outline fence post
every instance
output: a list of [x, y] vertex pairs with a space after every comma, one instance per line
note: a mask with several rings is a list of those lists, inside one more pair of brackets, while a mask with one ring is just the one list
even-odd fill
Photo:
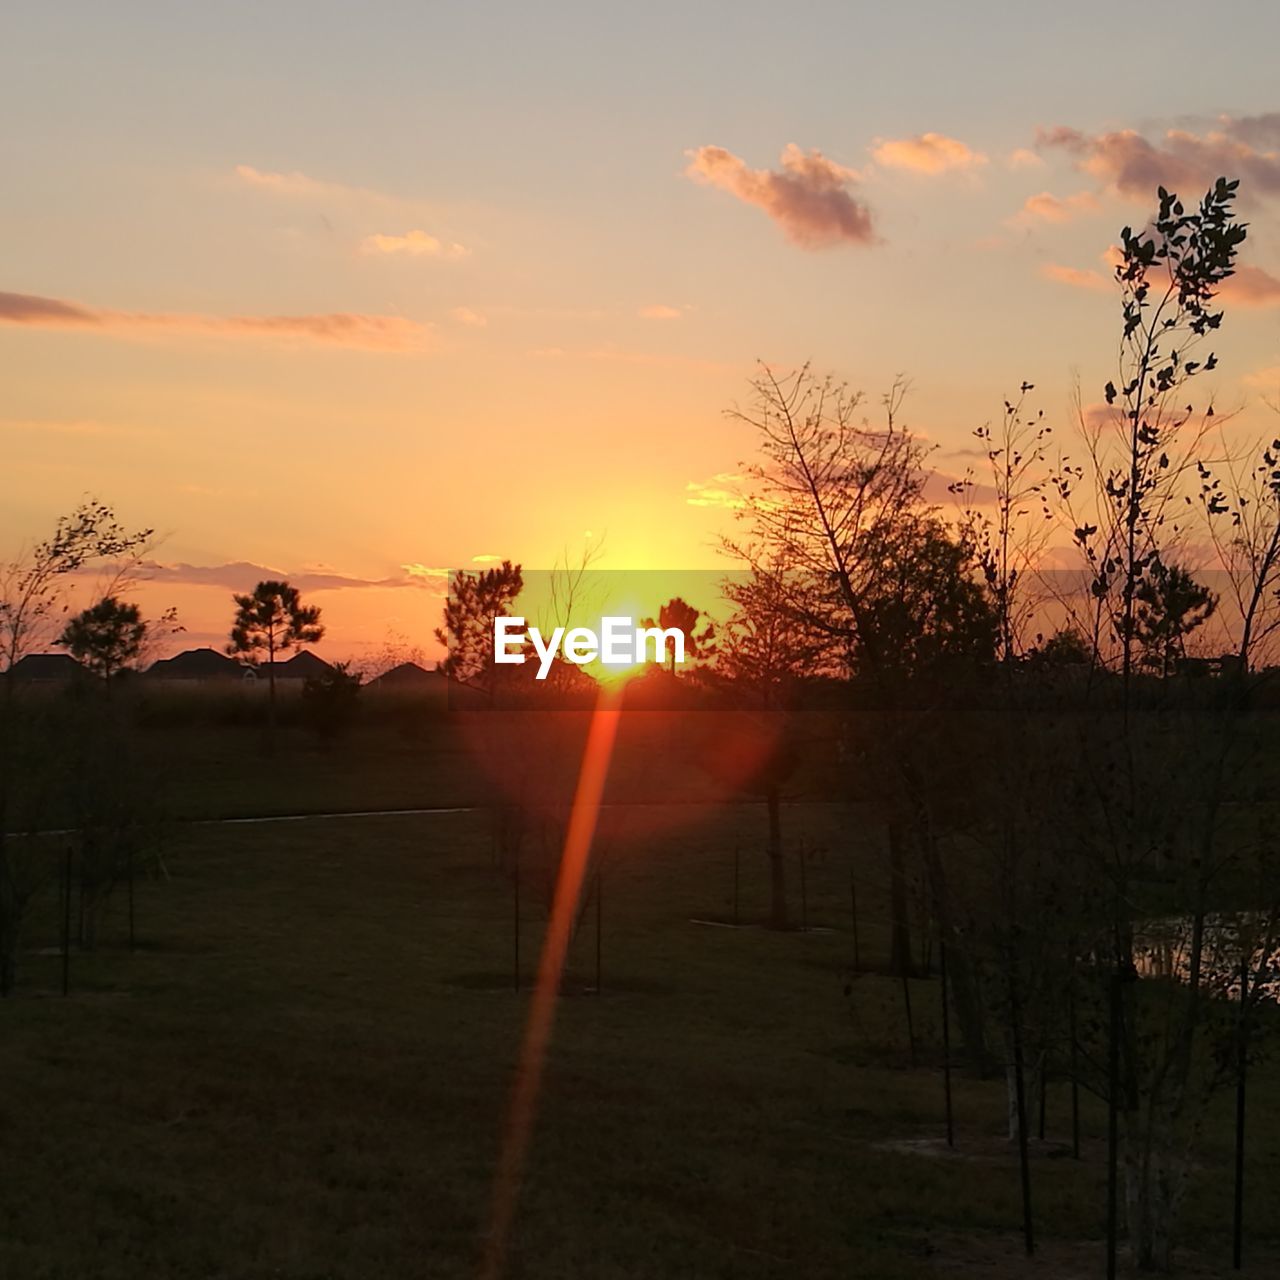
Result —
[[128, 916], [128, 926], [129, 948], [132, 953], [136, 948], [135, 919], [135, 879], [134, 856], [132, 844], [129, 845], [127, 864]]
[[850, 865], [850, 899], [853, 945], [853, 964], [855, 972], [860, 972], [860, 954], [856, 880], [854, 866], [851, 858]]
[[602, 891], [603, 887], [602, 868], [598, 863], [596, 875], [595, 928], [596, 960], [596, 996], [602, 994]]
[[1014, 1060], [1015, 1084], [1025, 1253], [1030, 1257], [1034, 1252], [1034, 1242], [1029, 1161], [1023, 1044], [1020, 1021], [1021, 1012], [1018, 996], [1013, 955], [1009, 959], [1009, 983]]
[[1248, 1049], [1248, 1024], [1249, 958], [1247, 954], [1242, 957], [1240, 974], [1241, 986], [1239, 1013], [1239, 1033], [1237, 1075], [1235, 1172], [1233, 1231], [1233, 1270], [1242, 1270], [1245, 1124], [1246, 1114], [1246, 1080]]
[[513, 986], [515, 991], [519, 992], [521, 983], [520, 974], [520, 869], [519, 844], [517, 840], [513, 853]]
[[64, 850], [63, 898], [62, 961], [62, 994], [65, 998], [69, 993], [69, 971], [71, 936], [72, 870], [73, 849], [69, 843]]
[[1072, 981], [1069, 990], [1069, 1006], [1068, 1011], [1069, 1023], [1072, 1126], [1073, 1159], [1080, 1160], [1080, 1127], [1078, 1069], [1078, 1045], [1076, 1015], [1076, 988], [1073, 963]]
[[801, 902], [801, 932], [807, 931], [807, 898], [806, 845], [803, 835], [799, 843], [799, 855]]
[[949, 1148], [954, 1148], [954, 1135], [951, 1066], [949, 1018], [949, 997], [946, 940], [942, 936], [939, 943], [942, 1027], [944, 1054], [944, 1085], [947, 1143]]
[[1117, 1280], [1118, 1193], [1118, 1127], [1121, 1015], [1120, 1002], [1122, 978], [1118, 969], [1111, 975], [1109, 997], [1108, 1099], [1108, 1171], [1107, 1194], [1107, 1253], [1106, 1270], [1107, 1280]]
[[733, 891], [733, 923], [736, 928], [740, 922], [739, 907], [740, 885], [740, 846], [735, 845], [734, 852]]
[[913, 1022], [909, 983], [910, 979], [909, 973], [904, 971], [902, 975], [902, 984], [909, 1043], [910, 1065], [914, 1069], [917, 1064], [916, 1045]]

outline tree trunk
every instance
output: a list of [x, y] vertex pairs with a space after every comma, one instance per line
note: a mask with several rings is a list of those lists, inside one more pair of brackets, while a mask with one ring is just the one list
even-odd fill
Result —
[[276, 731], [276, 697], [274, 649], [274, 644], [269, 641], [268, 648], [269, 707], [268, 714], [268, 754], [274, 754]]
[[[1026, 1056], [1026, 1067], [1024, 1071], [1024, 1096], [1029, 1139], [1038, 1132], [1037, 1122], [1044, 1085], [1044, 1052], [1033, 1052]], [[1006, 1064], [1008, 1135], [1010, 1141], [1018, 1141], [1018, 1113], [1012, 1042], [1010, 1037], [1008, 1047], [1008, 1060]]]
[[906, 837], [904, 824], [896, 818], [888, 822], [888, 840], [890, 869], [891, 915], [890, 968], [893, 975], [909, 975], [912, 971], [909, 906], [906, 872]]
[[766, 793], [766, 802], [768, 818], [768, 853], [771, 877], [771, 896], [770, 927], [777, 929], [788, 928], [788, 917], [785, 863], [783, 857], [780, 805], [780, 791], [778, 785], [770, 785]]
[[948, 883], [941, 857], [926, 822], [920, 819], [917, 831], [926, 871], [933, 912], [943, 936], [947, 941], [951, 993], [965, 1053], [974, 1069], [984, 1077], [993, 1066], [986, 1046], [984, 1006], [979, 979], [963, 935], [955, 926]]
[[1138, 1115], [1133, 1115], [1135, 1125], [1126, 1128], [1123, 1153], [1126, 1213], [1130, 1253], [1136, 1269], [1149, 1272], [1169, 1272], [1172, 1268], [1172, 1247], [1173, 1227], [1185, 1184], [1184, 1167], [1172, 1152], [1172, 1135], [1165, 1132], [1162, 1122], [1156, 1122], [1153, 1133], [1143, 1136]]

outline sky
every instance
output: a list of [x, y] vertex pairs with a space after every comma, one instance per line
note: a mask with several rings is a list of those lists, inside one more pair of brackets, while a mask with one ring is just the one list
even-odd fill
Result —
[[395, 641], [432, 647], [444, 570], [509, 558], [539, 569], [603, 541], [603, 569], [713, 569], [752, 436], [724, 412], [745, 396], [755, 360], [829, 370], [876, 401], [898, 373], [911, 378], [906, 420], [933, 443], [942, 476], [962, 474], [973, 433], [1025, 379], [1049, 420], [1069, 432], [1073, 384], [1088, 405], [1114, 370], [1118, 305], [1106, 258], [1123, 225], [1144, 223], [1161, 180], [1194, 198], [1220, 173], [1238, 177], [1250, 235], [1226, 307], [1214, 392], [1242, 433], [1276, 430], [1265, 399], [1280, 390], [1280, 94], [1274, 89], [1280, 6], [1243, 0], [1213, 7], [1170, 2], [1137, 35], [1106, 4], [592, 3], [33, 4], [10, 0], [0, 37], [0, 385], [7, 500], [0, 507], [0, 557], [6, 559], [89, 493], [160, 535], [143, 598], [152, 612], [176, 604], [191, 644], [223, 642], [236, 590], [284, 574], [325, 610], [327, 656], [359, 656]]

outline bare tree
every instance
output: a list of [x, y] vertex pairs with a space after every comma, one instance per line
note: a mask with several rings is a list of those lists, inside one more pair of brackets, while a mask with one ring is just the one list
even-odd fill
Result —
[[23, 548], [13, 559], [0, 566], [0, 658], [5, 674], [38, 644], [48, 642], [58, 629], [58, 618], [66, 611], [65, 590], [70, 576], [97, 565], [123, 559], [125, 564], [116, 568], [111, 588], [103, 594], [111, 594], [126, 573], [137, 567], [139, 558], [152, 541], [153, 529], [125, 530], [110, 506], [88, 498], [69, 514], [58, 518], [52, 536]]

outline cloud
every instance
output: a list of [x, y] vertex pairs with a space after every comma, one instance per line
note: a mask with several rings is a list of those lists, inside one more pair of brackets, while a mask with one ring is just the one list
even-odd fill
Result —
[[958, 140], [936, 132], [928, 132], [911, 138], [892, 140], [877, 140], [872, 149], [873, 158], [884, 167], [903, 169], [925, 175], [937, 175], [945, 172], [970, 170], [987, 164], [987, 157]]
[[292, 573], [250, 562], [229, 562], [217, 565], [199, 566], [186, 563], [166, 564], [147, 560], [141, 567], [147, 581], [213, 587], [242, 592], [251, 590], [259, 581], [283, 579], [301, 591], [330, 591], [334, 590], [407, 587], [440, 591], [432, 570], [422, 570], [422, 566], [401, 566], [405, 575], [380, 578], [364, 578], [323, 571], [306, 571]]
[[286, 172], [261, 170], [251, 165], [239, 164], [234, 169], [235, 178], [243, 185], [263, 193], [281, 198], [327, 204], [359, 205], [369, 208], [402, 211], [418, 207], [421, 203], [372, 189], [315, 178], [299, 171]]
[[401, 235], [373, 234], [368, 236], [361, 242], [360, 251], [367, 255], [401, 255], [415, 257], [441, 257], [456, 259], [468, 256], [470, 251], [462, 245], [455, 242], [446, 244], [439, 239], [419, 229], [413, 229]]
[[420, 563], [415, 562], [400, 565], [401, 569], [412, 578], [446, 580], [450, 571], [446, 568], [436, 568], [426, 566]]
[[533, 358], [547, 360], [568, 360], [573, 359], [647, 367], [684, 368], [704, 373], [722, 373], [734, 367], [726, 362], [672, 354], [663, 354], [620, 349], [613, 347], [577, 350], [571, 350], [556, 346], [530, 349], [527, 354]]
[[472, 562], [480, 564], [500, 563], [504, 557], [494, 554], [480, 554], [472, 557]]
[[1075, 288], [1093, 291], [1109, 291], [1113, 282], [1099, 271], [1088, 269], [1080, 269], [1052, 263], [1042, 265], [1041, 274], [1046, 278]]
[[[1217, 295], [1225, 305], [1249, 309], [1280, 306], [1280, 278], [1257, 266], [1245, 265], [1236, 268], [1236, 272], [1221, 285]], [[1123, 260], [1120, 248], [1113, 244], [1100, 256], [1100, 260], [1108, 270], [1104, 273], [1094, 270], [1084, 270], [1048, 263], [1040, 269], [1045, 277], [1074, 287], [1099, 291], [1108, 290], [1114, 285], [1115, 269]]]
[[483, 327], [487, 325], [488, 321], [485, 315], [469, 307], [461, 306], [453, 309], [451, 313], [452, 317], [457, 323], [470, 327]]
[[[998, 495], [993, 485], [966, 476], [939, 471], [931, 471], [924, 478], [921, 494], [926, 502], [940, 505], [957, 504], [972, 506], [990, 505], [996, 502]], [[957, 492], [956, 486], [960, 486], [961, 490]]]
[[697, 507], [740, 510], [747, 506], [739, 488], [745, 480], [742, 474], [723, 472], [713, 475], [708, 481], [689, 481], [686, 486], [686, 504]]
[[1045, 222], [1059, 224], [1068, 222], [1076, 217], [1096, 212], [1100, 206], [1097, 198], [1092, 192], [1082, 191], [1067, 197], [1058, 197], [1046, 191], [1028, 198], [1020, 211], [1009, 220], [1014, 225], [1027, 226]]
[[298, 171], [288, 173], [264, 171], [247, 164], [239, 164], [234, 169], [236, 177], [249, 186], [276, 194], [294, 197], [313, 198], [345, 192], [352, 190], [343, 186], [314, 179]]
[[1133, 129], [1091, 135], [1065, 125], [1037, 131], [1037, 147], [1070, 154], [1078, 168], [1096, 178], [1104, 187], [1130, 199], [1152, 200], [1159, 185], [1194, 199], [1220, 176], [1240, 179], [1244, 195], [1280, 194], [1280, 112], [1261, 116], [1240, 118], [1220, 117], [1215, 127], [1199, 134], [1172, 128], [1153, 141]]
[[1261, 369], [1244, 377], [1243, 382], [1248, 386], [1274, 393], [1280, 388], [1280, 365]]
[[0, 431], [13, 431], [82, 437], [127, 438], [152, 436], [156, 434], [153, 430], [89, 419], [0, 419]]
[[653, 320], [671, 320], [681, 318], [688, 308], [675, 307], [664, 304], [650, 304], [639, 308], [638, 315], [643, 318]]
[[704, 146], [685, 153], [691, 159], [684, 173], [695, 181], [723, 190], [745, 203], [756, 206], [774, 221], [792, 244], [805, 249], [819, 249], [845, 244], [867, 245], [876, 242], [871, 211], [848, 190], [860, 175], [828, 159], [816, 150], [806, 153], [791, 143], [782, 152], [780, 170], [753, 170], [739, 157], [718, 146]]
[[73, 302], [30, 295], [0, 292], [0, 324], [69, 330], [136, 338], [154, 336], [189, 335], [296, 340], [369, 350], [410, 351], [427, 347], [431, 327], [399, 316], [340, 312], [316, 314], [264, 316], [216, 316], [207, 314], [132, 312], [92, 307]]
[[1236, 268], [1234, 275], [1228, 278], [1221, 287], [1219, 295], [1224, 303], [1247, 308], [1263, 308], [1280, 304], [1280, 279], [1260, 267], [1246, 265]]
[[1016, 170], [1043, 168], [1045, 163], [1042, 157], [1032, 150], [1024, 148], [1019, 148], [1010, 153], [1006, 160], [1007, 167]]

